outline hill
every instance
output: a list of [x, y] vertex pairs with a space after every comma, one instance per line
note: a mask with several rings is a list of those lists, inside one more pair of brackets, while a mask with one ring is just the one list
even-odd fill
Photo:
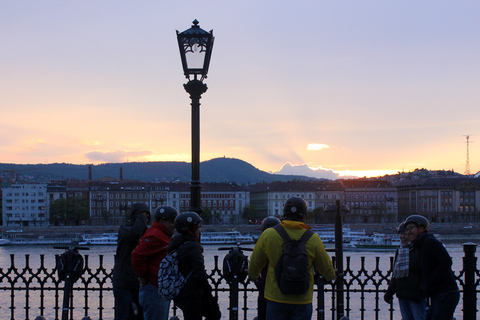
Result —
[[[0, 175], [4, 181], [48, 182], [52, 180], [78, 179], [85, 180], [89, 179], [90, 167], [93, 180], [108, 177], [120, 179], [120, 171], [124, 179], [128, 179], [152, 182], [170, 182], [174, 181], [187, 182], [191, 181], [191, 164], [186, 162], [129, 162], [127, 163], [110, 163], [95, 165], [79, 165], [63, 163], [41, 164], [16, 164], [0, 163]], [[294, 175], [271, 174], [260, 170], [242, 160], [231, 158], [217, 158], [200, 163], [200, 178], [202, 182], [235, 182], [239, 184], [252, 184], [262, 182], [304, 180], [318, 180], [310, 177]]]

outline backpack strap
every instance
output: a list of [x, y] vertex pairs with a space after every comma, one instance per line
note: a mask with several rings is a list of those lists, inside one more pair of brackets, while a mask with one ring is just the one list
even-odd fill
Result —
[[[285, 243], [291, 239], [286, 231], [284, 227], [279, 224], [273, 227], [279, 234], [283, 239]], [[314, 233], [311, 229], [307, 229], [298, 241], [306, 243]]]
[[279, 224], [278, 224], [273, 227], [276, 231], [277, 231], [284, 241], [285, 242], [289, 242], [287, 241], [291, 240], [286, 231], [284, 227]]

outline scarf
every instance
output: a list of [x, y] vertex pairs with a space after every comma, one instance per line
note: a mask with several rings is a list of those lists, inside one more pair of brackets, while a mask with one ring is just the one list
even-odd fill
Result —
[[399, 278], [403, 278], [408, 277], [409, 273], [409, 252], [411, 244], [409, 243], [399, 246], [397, 258], [395, 262], [393, 274], [393, 277], [398, 279]]

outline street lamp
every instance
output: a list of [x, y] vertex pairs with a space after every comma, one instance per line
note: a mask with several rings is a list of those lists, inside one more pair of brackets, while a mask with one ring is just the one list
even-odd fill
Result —
[[[190, 201], [190, 209], [200, 215], [203, 211], [201, 207], [200, 163], [200, 99], [202, 94], [207, 91], [207, 85], [202, 82], [207, 76], [214, 41], [213, 30], [208, 32], [200, 28], [197, 20], [194, 20], [191, 28], [181, 32], [177, 31], [177, 37], [184, 74], [189, 81], [184, 86], [185, 90], [190, 94], [192, 110], [191, 120], [192, 124], [192, 130], [191, 134], [192, 140], [192, 177], [190, 185], [190, 190], [191, 194]], [[200, 79], [197, 78], [200, 74]]]

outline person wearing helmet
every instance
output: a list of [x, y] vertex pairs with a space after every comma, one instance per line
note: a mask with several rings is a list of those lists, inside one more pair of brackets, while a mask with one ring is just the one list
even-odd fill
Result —
[[304, 199], [300, 197], [291, 197], [284, 203], [284, 219], [279, 226], [267, 229], [262, 233], [257, 242], [250, 258], [249, 269], [248, 271], [250, 280], [255, 280], [259, 277], [262, 270], [268, 263], [264, 295], [267, 302], [266, 319], [300, 319], [311, 319], [313, 312], [312, 300], [313, 296], [313, 286], [314, 282], [313, 265], [328, 282], [335, 278], [335, 271], [330, 257], [326, 251], [324, 246], [318, 234], [314, 233], [308, 240], [305, 245], [308, 258], [307, 262], [309, 283], [307, 291], [302, 294], [283, 294], [278, 286], [275, 275], [275, 268], [282, 254], [284, 241], [282, 237], [275, 228], [280, 226], [284, 228], [290, 238], [294, 240], [299, 240], [306, 231], [312, 228], [304, 223], [307, 213], [307, 205]]
[[[120, 226], [118, 234], [118, 242], [113, 271], [113, 287], [115, 310], [115, 320], [127, 320], [133, 311], [132, 305], [141, 310], [141, 308], [138, 301], [139, 285], [137, 278], [133, 270], [131, 262], [131, 254], [139, 242], [139, 240], [145, 232], [150, 219], [150, 209], [145, 203], [134, 203], [130, 212], [130, 218], [125, 225]], [[143, 320], [142, 311], [139, 315]]]
[[184, 320], [201, 320], [202, 316], [206, 316], [208, 320], [219, 320], [221, 315], [218, 303], [212, 294], [212, 288], [208, 281], [208, 276], [205, 270], [205, 266], [203, 253], [203, 249], [200, 243], [202, 219], [196, 212], [184, 212], [177, 216], [175, 220], [175, 228], [178, 234], [173, 237], [168, 248], [168, 252], [178, 251], [177, 255], [179, 270], [187, 280], [180, 292], [178, 296], [174, 298], [175, 303], [182, 311], [184, 316]]
[[[266, 309], [267, 301], [264, 296], [265, 284], [266, 277], [268, 268], [268, 262], [262, 270], [259, 277], [255, 280], [255, 284], [259, 292], [257, 302], [257, 308], [258, 312], [257, 316], [254, 320], [266, 320]], [[271, 228], [281, 223], [281, 222], [276, 216], [270, 216], [262, 220], [262, 232], [269, 228]]]
[[396, 294], [398, 299], [401, 313], [404, 320], [424, 320], [426, 315], [426, 302], [425, 295], [422, 288], [422, 275], [417, 251], [408, 240], [405, 231], [405, 224], [403, 221], [397, 229], [401, 243], [395, 254], [395, 261], [393, 269], [393, 274], [384, 297], [385, 302], [391, 304], [393, 300], [393, 295]]
[[427, 219], [420, 215], [411, 215], [405, 221], [406, 234], [408, 239], [418, 251], [420, 266], [422, 274], [422, 281], [423, 289], [427, 297], [431, 298], [431, 303], [426, 312], [426, 319], [437, 320], [452, 319], [457, 305], [460, 298], [459, 290], [452, 269], [452, 259], [442, 243], [431, 234], [429, 232], [429, 223]]
[[140, 284], [139, 295], [139, 302], [143, 309], [144, 320], [167, 320], [169, 315], [170, 301], [161, 299], [158, 293], [158, 273], [160, 263], [167, 254], [168, 245], [175, 231], [174, 221], [179, 212], [171, 206], [160, 206], [155, 211], [153, 224], [147, 230], [141, 239], [139, 244], [133, 251], [131, 256], [132, 260], [132, 266]]

